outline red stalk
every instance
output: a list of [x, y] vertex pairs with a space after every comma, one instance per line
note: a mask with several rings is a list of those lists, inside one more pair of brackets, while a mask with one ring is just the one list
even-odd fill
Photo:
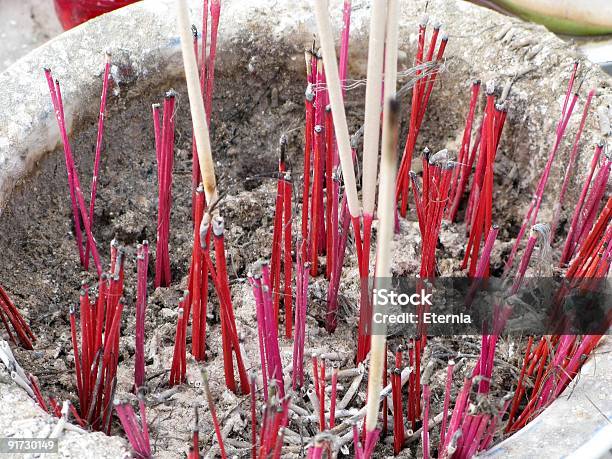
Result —
[[226, 263], [226, 257], [224, 243], [224, 221], [222, 217], [216, 216], [213, 220], [212, 228], [214, 237], [214, 241], [216, 265], [216, 271], [214, 268], [209, 254], [207, 253], [209, 268], [219, 299], [221, 307], [221, 327], [223, 346], [226, 383], [231, 390], [235, 391], [235, 383], [233, 369], [232, 349], [235, 355], [239, 374], [241, 389], [243, 394], [249, 394], [248, 377], [241, 354], [232, 302]]
[[92, 254], [98, 275], [102, 273], [98, 250], [91, 229], [90, 223], [74, 162], [71, 146], [68, 139], [67, 130], [65, 122], [63, 103], [59, 81], [56, 80], [54, 85], [50, 69], [45, 69], [45, 73], [50, 91], [53, 104], [64, 148], [66, 167], [68, 176], [69, 188], [71, 188], [71, 199], [73, 206], [73, 215], [75, 223], [75, 232], [82, 266], [85, 263], [84, 252], [82, 245], [82, 238], [80, 225], [79, 221], [83, 223], [87, 239], [89, 240]]
[[331, 111], [331, 107], [327, 106], [325, 112], [325, 150], [326, 154], [325, 161], [325, 188], [326, 192], [325, 213], [325, 225], [327, 229], [326, 236], [326, 277], [330, 279], [334, 264], [334, 259], [335, 255], [334, 250], [336, 246], [337, 231], [337, 227], [332, 226], [332, 214], [333, 210], [332, 201], [338, 198], [334, 195], [333, 186], [334, 152], [335, 149], [333, 131], [333, 124]]
[[[264, 400], [268, 401], [268, 382], [267, 365], [265, 353], [265, 342], [264, 340], [265, 332], [263, 320], [257, 320], [260, 360], [262, 374], [263, 386]], [[251, 283], [256, 303], [256, 316], [260, 318], [264, 317], [263, 297], [261, 287], [261, 281], [259, 277], [249, 276], [249, 282]], [[295, 361], [294, 363], [294, 376], [295, 374]], [[296, 343], [297, 341], [297, 332], [296, 334]], [[295, 357], [295, 350], [294, 352], [294, 359]]]
[[[323, 204], [322, 195], [322, 181], [323, 177], [322, 162], [322, 156], [324, 153], [324, 135], [322, 125], [316, 123], [314, 130], [313, 184], [312, 205], [312, 212], [310, 230], [310, 261], [311, 265], [310, 274], [314, 278], [318, 273], [319, 238], [320, 236], [319, 229], [321, 224], [320, 219], [321, 210]], [[317, 99], [320, 97], [318, 94]]]
[[[93, 227], [94, 217], [94, 210], [96, 197], [98, 176], [100, 164], [104, 126], [106, 102], [109, 84], [110, 68], [110, 54], [107, 53], [104, 73], [101, 100], [99, 114], [97, 135], [96, 142], [94, 166], [91, 185], [89, 212], [89, 220], [92, 227]], [[84, 259], [84, 266], [85, 270], [88, 270], [89, 260], [90, 242], [87, 238]]]
[[[476, 104], [479, 95], [481, 83], [479, 79], [472, 82], [472, 88], [469, 110], [463, 135], [462, 142], [458, 157], [459, 167], [453, 175], [453, 184], [451, 193], [452, 199], [452, 204], [448, 212], [447, 217], [451, 222], [455, 220], [459, 205], [465, 189], [471, 171], [474, 155], [468, 158], [468, 154], [470, 150], [470, 143], [472, 131], [472, 127], [475, 114]], [[474, 145], [478, 145], [478, 140], [476, 140]]]
[[135, 359], [135, 370], [134, 385], [136, 390], [144, 386], [145, 380], [145, 359], [144, 355], [145, 335], [145, 318], [147, 302], [147, 281], [148, 259], [148, 241], [144, 240], [142, 244], [137, 247], [137, 289], [136, 312], [136, 328]]
[[85, 262], [84, 250], [82, 246], [82, 236], [80, 220], [73, 175], [73, 166], [71, 160], [71, 153], [65, 128], [63, 124], [58, 101], [57, 94], [50, 68], [45, 68], [44, 70], [48, 85], [57, 122], [64, 147], [65, 163], [68, 179], [68, 183], [72, 208], [75, 232], [75, 236], [81, 265], [84, 266]]
[[251, 425], [251, 459], [257, 459], [257, 426], [256, 403], [256, 375], [254, 371], [250, 375], [250, 385], [251, 389], [250, 394], [250, 403]]
[[335, 425], [335, 415], [337, 400], [337, 388], [338, 374], [339, 370], [337, 365], [334, 365], [332, 369], [331, 385], [330, 408], [330, 415], [329, 428], [332, 429]]
[[218, 419], [217, 417], [215, 405], [213, 400], [208, 381], [207, 371], [204, 368], [201, 373], [203, 385], [212, 419], [216, 437], [219, 446], [222, 459], [226, 459], [227, 455], [225, 450], [224, 443]]
[[589, 186], [602, 153], [604, 145], [603, 141], [600, 141], [597, 145], [591, 163], [590, 168], [577, 203], [568, 232], [560, 261], [560, 266], [567, 264], [573, 255], [575, 250], [575, 234], [578, 230], [578, 224], [581, 213], [589, 188]]
[[10, 323], [18, 337], [21, 344], [24, 348], [31, 350], [36, 339], [33, 333], [8, 295], [4, 289], [0, 284], [0, 315], [11, 340], [16, 343], [8, 324]]
[[566, 191], [568, 187], [570, 178], [572, 177], [578, 154], [578, 148], [592, 99], [595, 93], [593, 88], [588, 94], [584, 107], [580, 124], [576, 134], [568, 162], [566, 168], [563, 182], [558, 199], [553, 209], [553, 218], [551, 226], [551, 243], [554, 241]]
[[[404, 419], [402, 405], [403, 407], [401, 388], [401, 369], [397, 365], [392, 372], [391, 376], [393, 407], [393, 432], [394, 454], [398, 455], [403, 447], [404, 441]], [[396, 365], [397, 363], [397, 356], [396, 358]]]
[[326, 382], [325, 384], [326, 378], [326, 368], [325, 361], [323, 358], [321, 361], [321, 376], [319, 384], [319, 397], [320, 407], [319, 411], [321, 419], [320, 418], [321, 424], [321, 431], [324, 431], [326, 429], [325, 414], [325, 396]]
[[430, 457], [429, 448], [430, 450], [429, 431], [429, 422], [430, 400], [431, 394], [430, 389], [428, 384], [423, 384], [423, 401], [424, 409], [422, 435], [421, 434], [422, 439], [423, 459], [429, 459]]
[[[302, 222], [301, 229], [302, 241], [309, 241], [309, 205], [310, 183], [310, 170], [311, 156], [313, 148], [314, 118], [314, 93], [310, 83], [306, 90], [305, 96], [306, 114], [305, 136], [303, 186], [302, 203]], [[307, 244], [302, 244], [302, 260], [306, 260], [308, 251]], [[310, 67], [307, 54], [307, 69], [309, 72]]]
[[183, 359], [182, 354], [185, 348], [183, 345], [184, 338], [183, 333], [183, 322], [185, 321], [184, 306], [184, 297], [179, 300], [177, 324], [175, 335], [172, 366], [170, 372], [169, 383], [171, 386], [180, 384], [184, 382], [185, 374], [185, 369], [182, 364], [184, 359]]
[[206, 84], [206, 88], [205, 111], [207, 115], [207, 122], [210, 126], [210, 121], [212, 105], [212, 100], [214, 85], [214, 81], [215, 63], [217, 47], [217, 39], [220, 16], [221, 4], [221, 0], [211, 0], [210, 6], [211, 22], [211, 30], [210, 53], [207, 65]]
[[[296, 288], [295, 331], [293, 353], [293, 361], [292, 384], [294, 391], [299, 384], [300, 388], [304, 383], [304, 373], [303, 369], [306, 323], [306, 317], [308, 285], [308, 266], [301, 263], [301, 258], [298, 253]], [[305, 245], [306, 241], [302, 241], [302, 245]]]
[[551, 168], [558, 149], [564, 136], [566, 128], [574, 108], [578, 95], [575, 93], [568, 108], [568, 103], [577, 70], [577, 63], [575, 63], [568, 87], [562, 112], [557, 127], [556, 138], [550, 153], [544, 170], [541, 175], [535, 192], [533, 196], [514, 244], [504, 267], [504, 278], [508, 275], [512, 267], [518, 248], [529, 225], [533, 225], [536, 221], [543, 193], [545, 189]]
[[275, 204], [274, 224], [273, 235], [271, 263], [271, 287], [274, 303], [274, 316], [276, 324], [278, 325], [278, 318], [280, 298], [281, 272], [281, 264], [283, 244], [283, 227], [284, 199], [284, 175], [286, 171], [285, 157], [285, 149], [286, 141], [285, 136], [281, 137], [280, 152], [277, 183], [277, 192]]
[[168, 248], [171, 204], [172, 175], [174, 151], [174, 119], [175, 93], [171, 91], [165, 94], [160, 148], [158, 154], [158, 208], [157, 239], [155, 271], [155, 287], [161, 286], [166, 287], [170, 285], [171, 279], [170, 265]]
[[204, 241], [205, 248], [203, 250], [200, 232], [200, 227], [203, 216], [205, 202], [203, 186], [198, 186], [195, 193], [194, 222], [194, 239], [190, 272], [189, 287], [189, 299], [191, 302], [191, 308], [193, 316], [192, 321], [192, 354], [197, 361], [204, 360], [205, 356], [206, 342], [206, 304], [208, 285], [208, 271], [205, 264], [205, 258], [203, 255], [203, 251], [208, 249], [207, 241]]
[[284, 233], [283, 237], [284, 243], [284, 294], [283, 299], [285, 310], [285, 335], [288, 339], [292, 337], [293, 322], [293, 310], [292, 303], [293, 299], [292, 286], [292, 186], [290, 173], [286, 173], [283, 181], [284, 189], [284, 216], [283, 225]]

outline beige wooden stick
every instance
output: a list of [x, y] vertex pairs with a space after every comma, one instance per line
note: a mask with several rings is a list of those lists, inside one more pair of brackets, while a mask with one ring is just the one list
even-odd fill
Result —
[[363, 149], [363, 180], [362, 189], [363, 211], [365, 215], [373, 215], [375, 204], [376, 185], [378, 169], [378, 157], [380, 133], [381, 98], [383, 75], [383, 60], [385, 44], [386, 0], [373, 0], [370, 21], [370, 28], [367, 69], [367, 82], [365, 98], [364, 132]]
[[178, 29], [180, 37], [186, 79], [191, 113], [201, 175], [207, 204], [210, 205], [217, 200], [217, 191], [215, 174], [211, 148], [209, 132], [201, 90], [195, 53], [193, 46], [193, 39], [186, 0], [177, 0], [177, 7]]
[[327, 0], [314, 0], [315, 12], [323, 60], [327, 86], [332, 111], [334, 128], [338, 147], [343, 178], [349, 211], [352, 217], [358, 217], [360, 213], [360, 206], [357, 194], [356, 181], [352, 157], [348, 128], [342, 95], [333, 36], [328, 13]]
[[[397, 142], [399, 115], [399, 107], [395, 97], [397, 74], [397, 47], [398, 21], [397, 0], [388, 0], [385, 63], [385, 101], [383, 119], [382, 150], [378, 204], [378, 216], [379, 222], [377, 244], [376, 275], [376, 281], [386, 282], [391, 276], [391, 244], [394, 230], [395, 192], [394, 186], [396, 177], [397, 161]], [[381, 391], [385, 357], [386, 330], [382, 329], [373, 334], [371, 341], [370, 364], [368, 386], [368, 399], [366, 411], [366, 431], [371, 432], [376, 428], [377, 424], [380, 401], [378, 395]], [[376, 314], [378, 307], [374, 301], [372, 314]]]

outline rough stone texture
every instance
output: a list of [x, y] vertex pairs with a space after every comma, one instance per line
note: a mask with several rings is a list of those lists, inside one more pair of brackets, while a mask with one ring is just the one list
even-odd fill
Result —
[[52, 0], [28, 0], [24, 1], [0, 0], [0, 70], [4, 70], [20, 58], [37, 47], [43, 44], [51, 38], [63, 32], [62, 28], [57, 18]]
[[[0, 154], [0, 213], [15, 185], [35, 168], [38, 160], [57, 145], [59, 137], [42, 71], [42, 66], [49, 66], [62, 81], [67, 123], [70, 129], [78, 129], [79, 121], [96, 113], [99, 96], [99, 75], [103, 51], [110, 48], [114, 57], [113, 75], [121, 90], [136, 94], [180, 74], [182, 69], [172, 0], [147, 0], [97, 19], [61, 35], [17, 62], [0, 76]], [[515, 165], [516, 191], [505, 204], [501, 195], [499, 208], [508, 212], [507, 218], [519, 222], [550, 147], [571, 63], [578, 56], [560, 40], [540, 27], [525, 24], [458, 1], [433, 0], [428, 2], [428, 12], [444, 23], [450, 37], [445, 71], [432, 97], [429, 118], [449, 127], [440, 145], [453, 141], [461, 128], [466, 108], [469, 80], [477, 77], [484, 81], [495, 79], [502, 86], [527, 69], [532, 70], [516, 81], [509, 98], [509, 118], [500, 155]], [[297, 84], [303, 84], [302, 50], [312, 39], [316, 24], [307, 1], [263, 0], [254, 5], [237, 0], [226, 0], [223, 4], [218, 67], [239, 80], [258, 69], [257, 53], [247, 62], [236, 60], [231, 50], [237, 47], [264, 49], [285, 50], [278, 58], [292, 61]], [[365, 72], [365, 55], [369, 10], [361, 4], [355, 7], [351, 29], [351, 78], [360, 78]], [[2, 383], [0, 395], [1, 405], [14, 407], [1, 415], [7, 426], [15, 427], [10, 414], [20, 412], [20, 418], [41, 423], [44, 416], [20, 390]], [[402, 64], [409, 66], [414, 48], [416, 24], [424, 12], [425, 2], [414, 0], [401, 1]], [[608, 78], [599, 70], [583, 60], [583, 67], [589, 70], [582, 88], [598, 87], [593, 110], [605, 119], [612, 98]], [[597, 116], [590, 116], [585, 132], [578, 176], [590, 160], [590, 145], [601, 136]], [[574, 130], [580, 118], [578, 107], [570, 122], [570, 131]], [[567, 451], [581, 443], [569, 441], [571, 430], [567, 428]], [[598, 422], [598, 415], [590, 411], [588, 418]], [[333, 11], [339, 11], [339, 1], [332, 1]], [[556, 435], [548, 438], [561, 449]], [[558, 187], [558, 181], [551, 177], [552, 189]], [[551, 417], [546, 414], [539, 418], [541, 424]], [[335, 26], [339, 26], [339, 15], [334, 15]], [[551, 421], [569, 422], [556, 416]], [[568, 200], [577, 191], [573, 185]], [[541, 448], [545, 438], [539, 438], [538, 444]], [[194, 9], [193, 18], [201, 14]]]
[[[30, 399], [26, 392], [16, 386], [5, 369], [4, 365], [0, 364], [0, 438], [47, 438], [57, 424], [58, 419], [46, 413]], [[58, 453], [43, 454], [47, 459], [68, 458], [107, 458], [120, 459], [130, 457], [125, 441], [118, 437], [109, 437], [100, 432], [84, 434], [72, 431], [63, 430], [58, 438]], [[36, 456], [28, 454], [3, 454], [2, 457], [13, 458], [31, 458]]]

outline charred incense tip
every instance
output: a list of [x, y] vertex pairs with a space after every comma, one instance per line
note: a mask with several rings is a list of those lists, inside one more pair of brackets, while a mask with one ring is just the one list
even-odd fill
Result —
[[199, 431], [199, 412], [197, 404], [195, 404], [194, 407], [194, 424], [193, 431]]
[[331, 112], [331, 106], [329, 103], [327, 106], [326, 104], [325, 111], [327, 113]]
[[212, 228], [214, 236], [219, 237], [223, 235], [224, 231], [224, 218], [218, 215], [214, 217], [212, 224]]
[[74, 315], [75, 313], [75, 309], [74, 305], [70, 305], [69, 308], [69, 313], [70, 315]]
[[164, 98], [167, 99], [171, 99], [176, 97], [177, 96], [177, 92], [173, 89], [170, 89], [164, 94]]
[[51, 71], [50, 67], [44, 66], [43, 69], [44, 72], [48, 74], [52, 72]]
[[446, 42], [448, 41], [449, 37], [447, 33], [445, 32], [443, 32], [441, 36], [441, 41]]
[[306, 70], [307, 76], [311, 76], [312, 72], [311, 60], [312, 54], [310, 50], [305, 50], [304, 55], [305, 56]]
[[160, 109], [161, 106], [160, 103], [153, 103], [152, 105], [152, 109], [156, 110]]
[[605, 138], [604, 140], [603, 138], [599, 140], [596, 146], [600, 148], [603, 148], [606, 144]]
[[495, 81], [493, 80], [489, 80], [486, 84], [486, 94], [488, 95], [492, 95], [495, 91]]
[[455, 365], [455, 361], [453, 359], [449, 359], [448, 364], [448, 366], [453, 366]]
[[431, 155], [431, 150], [427, 147], [425, 147], [422, 152], [422, 154], [423, 158], [427, 161], [429, 161], [430, 153]]
[[322, 126], [320, 125], [316, 125], [314, 128], [314, 130], [316, 134], [320, 134], [322, 131]]
[[401, 375], [401, 369], [396, 367], [392, 371], [394, 375]]
[[198, 33], [197, 28], [195, 24], [192, 24], [191, 27], [192, 34], [194, 39], [197, 39], [198, 35]]
[[287, 141], [287, 136], [283, 133], [280, 138], [279, 144], [280, 150], [280, 161], [283, 165], [285, 163], [286, 151], [288, 140]]
[[141, 245], [144, 247], [148, 246], [149, 244], [148, 240], [144, 239], [146, 240], [143, 240]]
[[419, 26], [422, 27], [426, 27], [429, 21], [429, 16], [426, 14], [422, 16], [419, 22]]
[[481, 80], [476, 78], [472, 80], [472, 85], [475, 86], [480, 86], [481, 84]]
[[112, 55], [112, 51], [108, 48], [103, 52], [105, 53], [106, 61], [109, 62], [110, 62]]

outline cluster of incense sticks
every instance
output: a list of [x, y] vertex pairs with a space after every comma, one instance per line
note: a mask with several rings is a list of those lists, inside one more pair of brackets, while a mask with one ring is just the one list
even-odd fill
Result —
[[183, 383], [185, 382], [186, 368], [186, 345], [187, 325], [189, 314], [185, 312], [187, 298], [184, 296], [179, 299], [177, 317], [177, 323], [174, 341], [173, 359], [169, 377], [169, 383], [171, 386]]
[[[92, 230], [93, 222], [86, 206], [78, 175], [70, 142], [69, 142], [60, 84], [58, 80], [54, 80], [50, 69], [45, 67], [44, 71], [50, 94], [63, 145], [73, 217], [76, 241], [81, 265], [86, 268], [88, 264], [82, 234], [84, 229], [88, 249], [91, 253], [99, 276], [103, 272], [96, 244]], [[101, 150], [102, 131], [104, 123], [100, 122], [98, 136], [100, 144], [96, 146], [96, 164], [93, 168], [99, 167], [99, 157]], [[108, 85], [108, 76], [105, 71], [105, 78], [103, 86], [103, 104], [106, 100], [106, 92]], [[97, 184], [97, 170], [94, 170], [94, 182], [92, 186], [92, 194]], [[91, 210], [93, 207], [94, 194], [92, 195]], [[101, 113], [105, 110], [101, 108]]]
[[[371, 13], [363, 134], [362, 201], [358, 199], [355, 170], [360, 131], [350, 139], [344, 104], [347, 77], [351, 0], [344, 0], [339, 64], [337, 60], [326, 0], [314, 0], [321, 49], [306, 52], [305, 134], [301, 242], [295, 249], [297, 265], [293, 273], [292, 184], [286, 157], [286, 138], [281, 139], [270, 266], [263, 264], [260, 273], [248, 276], [255, 300], [263, 410], [257, 410], [257, 372], [247, 373], [244, 351], [238, 332], [229, 283], [225, 243], [225, 222], [220, 212], [209, 134], [221, 0], [205, 0], [200, 48], [195, 31], [190, 37], [186, 0], [179, 0], [178, 18], [193, 124], [193, 243], [187, 289], [179, 300], [169, 385], [186, 382], [188, 327], [191, 320], [191, 353], [197, 362], [205, 359], [210, 276], [218, 301], [225, 383], [229, 390], [250, 396], [251, 458], [280, 458], [289, 426], [290, 395], [286, 393], [278, 331], [281, 299], [285, 315], [285, 336], [294, 340], [291, 385], [294, 391], [301, 387], [312, 408], [315, 436], [309, 440], [307, 458], [320, 458], [333, 452], [330, 432], [352, 436], [356, 458], [371, 458], [378, 440], [381, 400], [384, 435], [392, 413], [394, 454], [398, 455], [406, 445], [406, 425], [415, 431], [420, 423], [423, 457], [428, 459], [435, 443], [432, 439], [433, 422], [441, 422], [438, 457], [469, 458], [491, 446], [503, 420], [509, 433], [524, 426], [562, 393], [600, 340], [600, 335], [574, 336], [561, 327], [558, 334], [529, 338], [514, 397], [505, 397], [494, 407], [492, 389], [497, 342], [513, 309], [504, 301], [495, 304], [493, 322], [482, 332], [480, 356], [453, 402], [451, 394], [456, 363], [448, 361], [442, 411], [435, 417], [428, 367], [422, 363], [428, 336], [425, 328], [396, 348], [389, 372], [386, 334], [369, 335], [369, 327], [375, 308], [370, 289], [372, 227], [375, 215], [378, 220], [375, 266], [376, 286], [380, 288], [391, 275], [391, 249], [397, 211], [405, 218], [411, 194], [421, 236], [420, 286], [429, 290], [430, 281], [440, 274], [436, 255], [443, 219], [456, 220], [467, 193], [464, 220], [469, 237], [462, 266], [475, 281], [465, 300], [467, 306], [490, 273], [491, 254], [501, 228], [493, 223], [494, 163], [506, 117], [506, 104], [496, 104], [494, 83], [486, 84], [486, 103], [478, 129], [473, 129], [481, 83], [473, 80], [464, 131], [456, 159], [445, 149], [433, 154], [426, 147], [422, 156], [422, 179], [411, 169], [417, 140], [447, 45], [447, 37], [435, 23], [426, 47], [428, 19], [419, 24], [409, 127], [397, 175], [399, 107], [396, 97], [399, 1], [374, 2]], [[110, 70], [109, 58], [105, 67], [89, 210], [85, 205], [68, 137], [59, 83], [45, 70], [63, 145], [80, 262], [86, 269], [90, 252], [99, 274], [97, 298], [92, 298], [88, 285], [82, 287], [79, 313], [71, 307], [70, 323], [80, 410], [70, 407], [78, 423], [109, 433], [116, 385], [123, 298], [124, 252], [111, 242], [110, 272], [103, 273], [92, 230]], [[593, 288], [593, 281], [607, 276], [612, 260], [612, 199], [606, 195], [612, 163], [601, 141], [597, 146], [571, 221], [560, 262], [562, 268], [569, 265], [564, 282], [552, 300], [558, 314], [570, 290]], [[338, 324], [338, 291], [351, 227], [354, 235], [360, 281], [359, 318], [354, 381], [338, 402], [340, 371], [328, 356], [311, 351], [313, 389], [306, 388], [304, 368], [309, 279], [323, 272], [329, 281], [325, 327], [331, 334]], [[566, 194], [578, 158], [580, 141], [594, 93], [589, 93], [569, 157], [561, 190], [553, 211], [553, 226], [536, 222], [546, 185], [579, 96], [574, 89], [578, 64], [573, 67], [554, 142], [527, 213], [506, 264], [505, 275], [510, 273], [523, 236], [530, 229], [508, 296], [519, 293], [535, 254], [551, 250]], [[176, 94], [168, 92], [162, 106], [152, 105], [158, 175], [158, 209], [155, 287], [171, 285], [169, 242]], [[144, 352], [147, 293], [148, 242], [144, 241], [137, 249], [136, 330], [134, 389], [138, 394], [140, 421], [131, 405], [119, 402], [113, 406], [137, 457], [152, 457], [142, 388], [146, 385]], [[31, 349], [34, 336], [0, 286], [0, 317], [14, 342], [9, 323], [24, 346]], [[367, 403], [355, 418], [337, 425], [337, 418], [353, 416], [344, 412], [363, 381], [363, 361], [369, 356]], [[227, 458], [226, 445], [205, 369], [201, 376], [220, 455]], [[68, 415], [52, 397], [47, 404], [34, 376], [20, 375], [42, 408], [60, 417]], [[189, 458], [200, 458], [197, 407]], [[295, 414], [310, 414], [295, 402]], [[319, 265], [322, 254], [326, 256], [324, 271]], [[363, 419], [361, 436], [355, 421]]]
[[[30, 373], [27, 380], [29, 383], [35, 399], [39, 406], [46, 412], [58, 418], [63, 417], [62, 409], [56, 399], [50, 395], [48, 398], [48, 405], [41, 391], [38, 379]], [[68, 402], [69, 409], [77, 423], [82, 427], [86, 425], [84, 420], [79, 415], [72, 403]]]
[[464, 384], [457, 397], [447, 428], [443, 433], [443, 441], [439, 444], [438, 457], [469, 458], [478, 452], [487, 449], [495, 435], [497, 427], [508, 409], [511, 400], [508, 396], [501, 400], [500, 405], [491, 409], [479, 408], [478, 400], [474, 399], [473, 388], [481, 378], [473, 377], [464, 379]]
[[[486, 88], [486, 106], [481, 128], [479, 147], [480, 152], [475, 170], [465, 216], [466, 227], [469, 233], [467, 245], [461, 269], [469, 268], [468, 272], [470, 277], [475, 277], [482, 242], [486, 240], [492, 226], [493, 187], [494, 179], [494, 163], [507, 113], [505, 107], [495, 104], [494, 83], [489, 81]], [[490, 268], [487, 264], [482, 277], [489, 277]]]
[[[177, 369], [171, 373], [179, 378], [170, 381], [175, 384], [184, 378], [186, 327], [189, 319], [192, 301], [194, 305], [194, 316], [197, 320], [192, 327], [195, 332], [193, 348], [197, 359], [203, 359], [205, 347], [207, 284], [210, 275], [218, 297], [221, 323], [222, 347], [226, 385], [230, 390], [237, 392], [234, 370], [234, 357], [238, 370], [242, 394], [249, 393], [249, 382], [244, 363], [236, 325], [227, 270], [224, 235], [225, 224], [216, 207], [218, 203], [218, 194], [210, 141], [205, 104], [202, 93], [202, 81], [198, 75], [197, 58], [192, 38], [189, 34], [189, 20], [187, 6], [185, 0], [179, 0], [177, 13], [185, 73], [190, 104], [199, 168], [204, 196], [199, 195], [197, 188], [194, 197], [194, 220], [202, 220], [195, 227], [195, 232], [199, 229], [199, 247], [194, 243], [190, 273], [189, 288], [179, 308], [179, 319], [177, 325], [177, 335], [180, 339], [180, 344], [175, 344], [175, 355], [173, 365]], [[211, 4], [212, 29], [211, 34], [211, 54], [208, 60], [206, 85], [208, 100], [212, 100], [212, 90], [214, 59], [218, 23], [220, 12], [220, 1], [213, 0]], [[214, 248], [215, 263], [213, 263], [210, 246], [211, 232]], [[204, 5], [204, 21], [207, 25], [207, 1]], [[208, 35], [204, 24], [203, 37]], [[206, 60], [204, 51], [202, 61]], [[203, 38], [203, 47], [206, 48]]]
[[11, 330], [11, 326], [19, 341], [24, 348], [29, 349], [33, 349], [33, 344], [36, 340], [36, 339], [28, 324], [23, 318], [21, 314], [12, 301], [3, 287], [0, 284], [0, 317], [10, 339], [13, 343], [17, 343], [16, 339]]
[[[504, 267], [504, 276], [508, 276], [513, 266], [514, 260], [520, 244], [528, 227], [534, 225], [537, 219], [546, 185], [557, 153], [564, 137], [568, 123], [579, 97], [578, 90], [572, 93], [578, 69], [578, 62], [574, 62], [573, 68], [568, 85], [560, 117], [558, 121], [555, 136], [555, 140], [551, 149], [545, 166], [541, 174], [534, 194], [531, 200], [513, 247]], [[566, 256], [562, 254], [562, 259], [567, 261]]]
[[[322, 56], [313, 50], [306, 52], [307, 89], [305, 95], [306, 114], [305, 133], [301, 232], [302, 242], [302, 261], [310, 261], [310, 275], [317, 276], [319, 269], [319, 255], [326, 254], [325, 276], [330, 280], [326, 321], [326, 327], [329, 332], [333, 332], [337, 325], [337, 297], [341, 272], [343, 264], [350, 221], [347, 197], [350, 201], [352, 214], [357, 218], [355, 181], [352, 160], [347, 164], [347, 153], [352, 158], [356, 153], [349, 148], [346, 136], [341, 138], [342, 146], [337, 145], [337, 137], [334, 133], [333, 105], [340, 106], [346, 86], [345, 82], [347, 73], [351, 8], [351, 0], [345, 0], [343, 8], [343, 24], [341, 39], [339, 71], [336, 63], [337, 80], [331, 83], [337, 85], [339, 98], [334, 99], [334, 103], [330, 100]], [[342, 168], [350, 168], [350, 190], [345, 192], [340, 205], [340, 163], [346, 163]], [[358, 220], [352, 222], [358, 226]]]
[[[273, 296], [275, 322], [278, 324], [280, 300], [282, 296], [285, 313], [285, 336], [291, 339], [293, 326], [292, 307], [292, 204], [292, 194], [291, 173], [287, 171], [285, 155], [287, 139], [282, 135], [280, 145], [280, 153], [275, 210], [271, 264], [271, 285]], [[281, 290], [281, 259], [283, 270], [283, 290]]]
[[448, 36], [444, 33], [440, 35], [440, 24], [434, 24], [426, 54], [425, 53], [425, 45], [427, 30], [428, 18], [424, 17], [419, 24], [417, 49], [415, 59], [415, 65], [417, 69], [417, 82], [413, 88], [410, 113], [410, 118], [408, 134], [402, 156], [397, 178], [396, 197], [400, 206], [400, 214], [405, 217], [407, 212], [409, 195], [408, 194], [410, 185], [409, 172], [411, 168], [414, 151], [425, 113], [439, 72], [435, 70], [427, 75], [420, 67], [429, 66], [438, 63], [443, 59], [448, 40]]
[[158, 185], [158, 206], [157, 235], [155, 269], [155, 287], [168, 287], [171, 282], [171, 276], [169, 252], [170, 216], [172, 201], [172, 178], [174, 155], [174, 149], [175, 101], [176, 95], [174, 91], [168, 91], [164, 97], [162, 118], [160, 122], [160, 105], [155, 103], [152, 107], [154, 127]]
[[450, 195], [450, 206], [448, 207], [447, 216], [448, 220], [452, 222], [455, 220], [459, 207], [462, 198], [470, 176], [480, 142], [476, 140], [471, 150], [470, 149], [473, 125], [475, 114], [476, 106], [481, 86], [480, 80], [474, 80], [472, 83], [469, 110], [459, 151], [457, 155], [457, 160], [458, 166], [453, 172]]
[[573, 214], [560, 261], [561, 266], [565, 266], [575, 254], [581, 251], [587, 236], [592, 229], [600, 205], [605, 195], [608, 184], [612, 163], [612, 159], [605, 154], [603, 161], [601, 161], [602, 153], [605, 146], [604, 142], [600, 141], [596, 147], [587, 176]]
[[259, 342], [263, 344], [260, 348], [260, 353], [264, 393], [264, 399], [268, 401], [269, 395], [269, 386], [271, 381], [274, 381], [281, 397], [284, 396], [284, 386], [282, 365], [279, 348], [277, 325], [274, 314], [273, 297], [271, 283], [271, 276], [269, 267], [266, 265], [262, 265], [261, 276], [249, 276], [249, 280], [252, 286], [256, 304], [256, 312], [258, 319], [258, 332]]
[[[423, 182], [421, 187], [413, 186], [413, 190], [418, 221], [421, 234], [421, 262], [420, 277], [424, 279], [436, 277], [436, 263], [435, 250], [438, 242], [442, 219], [449, 200], [449, 192], [452, 174], [458, 163], [448, 159], [448, 150], [442, 150], [432, 155], [426, 147], [423, 153]], [[416, 182], [416, 177], [411, 173], [412, 180]], [[418, 192], [420, 187], [423, 193]]]
[[269, 398], [264, 402], [263, 413], [261, 423], [257, 423], [257, 409], [255, 405], [255, 398], [251, 397], [251, 420], [252, 436], [251, 459], [264, 458], [270, 458], [277, 459], [281, 457], [284, 440], [284, 433], [289, 421], [289, 410], [291, 399], [288, 397], [281, 396], [275, 382], [270, 385]]
[[135, 454], [136, 458], [147, 459], [153, 457], [150, 443], [149, 428], [146, 415], [146, 411], [143, 392], [139, 392], [138, 396], [140, 417], [140, 422], [133, 408], [129, 403], [123, 403], [115, 402], [115, 410]]
[[558, 227], [561, 212], [565, 197], [569, 184], [571, 178], [574, 171], [575, 164], [578, 158], [580, 141], [586, 122], [592, 100], [595, 94], [595, 90], [593, 89], [589, 91], [589, 93], [585, 102], [579, 127], [576, 133], [569, 159], [566, 166], [563, 182], [557, 201], [553, 208], [553, 217], [551, 225], [551, 244], [554, 240]]
[[[214, 85], [214, 73], [216, 54], [218, 29], [219, 25], [221, 5], [221, 0], [211, 0], [210, 5], [208, 0], [203, 0], [203, 7], [202, 25], [201, 36], [201, 50], [198, 54], [198, 36], [196, 27], [192, 25], [194, 43], [193, 44], [196, 61], [199, 59], [200, 63], [200, 74], [199, 72], [201, 94], [204, 98], [204, 104], [206, 116], [206, 122], [210, 125], [211, 117], [212, 100]], [[195, 220], [195, 210], [197, 206], [196, 199], [196, 191], [202, 179], [199, 165], [197, 147], [194, 134], [192, 138], [192, 215]], [[210, 31], [210, 43], [208, 41], [208, 29], [209, 11], [211, 24]], [[210, 49], [208, 53], [208, 44], [210, 45]]]
[[[209, 251], [205, 250], [209, 270], [220, 304], [220, 314], [225, 378], [227, 387], [234, 392], [237, 392], [235, 380], [233, 359], [235, 358], [238, 370], [241, 390], [244, 395], [249, 393], [249, 386], [248, 377], [243, 359], [236, 323], [229, 284], [226, 259], [224, 236], [225, 226], [223, 218], [217, 215], [212, 220], [212, 230], [216, 265], [212, 262]], [[204, 235], [203, 241], [208, 237]]]
[[98, 284], [97, 299], [91, 298], [88, 286], [84, 284], [81, 289], [79, 314], [80, 342], [77, 337], [77, 320], [75, 307], [70, 307], [70, 323], [76, 375], [80, 417], [96, 430], [110, 432], [110, 425], [113, 401], [117, 379], [116, 375], [119, 356], [119, 342], [122, 312], [124, 307], [123, 292], [124, 266], [124, 252], [114, 240], [111, 244], [111, 254], [110, 271], [101, 275]]

